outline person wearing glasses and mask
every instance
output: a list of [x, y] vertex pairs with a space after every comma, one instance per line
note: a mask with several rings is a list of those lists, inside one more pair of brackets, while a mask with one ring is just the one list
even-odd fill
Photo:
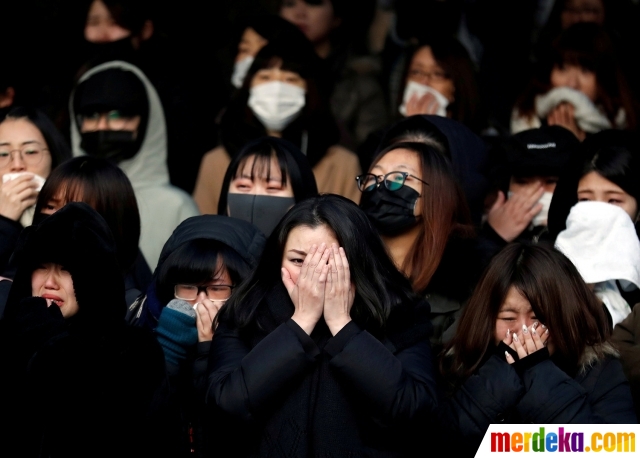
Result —
[[202, 418], [201, 405], [196, 394], [206, 378], [207, 358], [214, 332], [212, 323], [218, 311], [230, 297], [235, 287], [246, 277], [257, 263], [265, 242], [265, 237], [253, 224], [231, 217], [215, 215], [203, 215], [189, 218], [179, 225], [165, 244], [148, 291], [129, 307], [127, 321], [132, 324], [154, 330], [158, 340], [163, 349], [171, 388], [171, 394], [180, 408], [180, 423], [183, 449], [186, 453], [191, 449], [201, 450], [207, 438], [202, 434]]
[[433, 147], [423, 143], [403, 142], [393, 144], [380, 152], [374, 160], [369, 172], [356, 178], [361, 194], [360, 206], [381, 236], [397, 268], [409, 278], [415, 292], [425, 296], [431, 304], [431, 320], [435, 330], [431, 340], [435, 353], [443, 342], [443, 334], [453, 323], [458, 313], [469, 296], [480, 272], [480, 263], [476, 247], [476, 237], [467, 202], [454, 174], [450, 161]]
[[32, 223], [35, 205], [39, 191], [52, 169], [65, 160], [71, 157], [71, 153], [62, 136], [45, 114], [37, 110], [20, 107], [14, 107], [9, 110], [0, 122], [0, 195], [0, 275], [11, 276], [11, 273], [6, 271], [8, 262], [21, 230]]
[[87, 155], [106, 159], [118, 165], [125, 173], [133, 186], [140, 211], [141, 224], [140, 249], [149, 266], [156, 265], [163, 244], [180, 222], [199, 213], [195, 204], [187, 193], [170, 184], [167, 162], [167, 131], [164, 112], [156, 89], [140, 69], [124, 61], [110, 61], [94, 67], [81, 77], [70, 99], [71, 133], [73, 156]]

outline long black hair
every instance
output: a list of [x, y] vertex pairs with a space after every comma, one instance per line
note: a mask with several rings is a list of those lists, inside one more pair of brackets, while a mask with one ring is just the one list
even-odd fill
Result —
[[39, 194], [34, 214], [39, 215], [51, 200], [58, 199], [65, 203], [81, 201], [87, 203], [101, 215], [107, 222], [115, 239], [118, 253], [118, 259], [122, 272], [127, 272], [133, 265], [138, 255], [138, 249], [140, 234], [140, 215], [133, 187], [125, 174], [119, 167], [105, 159], [88, 156], [81, 156], [70, 160], [55, 169], [48, 178]]
[[281, 263], [284, 248], [290, 233], [293, 229], [302, 226], [314, 228], [325, 225], [333, 231], [340, 246], [344, 248], [349, 264], [351, 279], [357, 292], [351, 313], [352, 318], [360, 325], [374, 334], [382, 332], [394, 307], [415, 303], [417, 298], [413, 295], [409, 281], [396, 268], [386, 251], [383, 242], [363, 211], [352, 201], [337, 195], [327, 194], [305, 200], [293, 206], [280, 222], [269, 238], [259, 264], [249, 280], [241, 285], [219, 314], [219, 321], [230, 321], [231, 325], [240, 328], [256, 325], [262, 327], [257, 313], [261, 304], [274, 287], [281, 285]]
[[230, 156], [234, 157], [247, 142], [266, 135], [266, 129], [257, 119], [248, 105], [251, 82], [255, 74], [261, 69], [278, 68], [297, 73], [306, 81], [305, 105], [300, 115], [282, 130], [282, 137], [297, 145], [306, 155], [312, 168], [324, 156], [328, 148], [339, 142], [339, 131], [329, 107], [329, 90], [326, 74], [323, 66], [306, 37], [301, 36], [299, 41], [292, 43], [269, 43], [260, 50], [246, 76], [243, 85], [234, 95], [220, 121], [220, 140]]
[[253, 156], [252, 171], [251, 178], [254, 179], [254, 174], [260, 171], [262, 167], [266, 167], [268, 179], [271, 173], [270, 166], [270, 161], [273, 156], [277, 159], [282, 179], [282, 185], [286, 186], [288, 179], [290, 181], [296, 203], [301, 201], [318, 193], [315, 177], [307, 159], [294, 144], [286, 140], [273, 137], [261, 137], [245, 145], [233, 159], [227, 169], [223, 182], [218, 207], [218, 214], [227, 215], [227, 197], [230, 183], [237, 176], [239, 171], [242, 171], [247, 160]]

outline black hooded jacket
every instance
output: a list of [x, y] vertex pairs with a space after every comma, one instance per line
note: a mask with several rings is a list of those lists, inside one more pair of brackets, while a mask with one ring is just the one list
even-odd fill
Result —
[[234, 249], [243, 259], [250, 268], [254, 268], [257, 264], [265, 244], [265, 237], [257, 228], [250, 223], [229, 217], [216, 215], [201, 215], [185, 219], [174, 231], [165, 244], [161, 252], [159, 260], [146, 296], [142, 297], [129, 307], [127, 314], [127, 322], [151, 329], [156, 327], [162, 308], [168, 304], [161, 304], [156, 295], [157, 275], [166, 259], [180, 246], [189, 241], [199, 239], [209, 239], [219, 241]]
[[[21, 450], [22, 456], [155, 456], [171, 450], [171, 439], [165, 431], [168, 408], [163, 393], [167, 386], [162, 350], [149, 333], [125, 325], [124, 285], [115, 254], [115, 243], [106, 223], [100, 215], [84, 203], [71, 203], [38, 225], [27, 228], [21, 236], [16, 253], [17, 271], [0, 329], [0, 365], [5, 376], [0, 383], [0, 400], [5, 422], [0, 443], [5, 452], [1, 456], [15, 456], [16, 450]], [[44, 263], [60, 264], [71, 275], [78, 312], [65, 320], [56, 304], [47, 307], [45, 299], [32, 296], [32, 272]]]

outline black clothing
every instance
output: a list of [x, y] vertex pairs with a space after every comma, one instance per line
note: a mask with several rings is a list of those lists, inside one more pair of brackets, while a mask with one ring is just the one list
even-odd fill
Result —
[[19, 221], [15, 221], [0, 215], [0, 275], [11, 278], [12, 276], [9, 271], [9, 261], [14, 250], [20, 234], [23, 228]]
[[440, 404], [438, 427], [443, 435], [450, 434], [455, 440], [446, 443], [457, 444], [460, 448], [456, 456], [474, 456], [490, 423], [537, 423], [541, 424], [566, 423], [580, 424], [599, 423], [637, 423], [628, 383], [614, 349], [608, 344], [603, 345], [604, 357], [598, 357], [592, 348], [587, 348], [578, 367], [567, 372], [561, 368], [562, 362], [550, 357], [545, 348], [511, 365], [506, 362], [504, 352], [507, 345], [501, 344], [488, 357], [477, 372], [464, 382], [449, 399]]
[[[71, 203], [37, 225], [24, 230], [15, 253], [17, 271], [0, 329], [0, 363], [5, 375], [0, 383], [0, 402], [5, 421], [0, 442], [4, 456], [12, 456], [20, 449], [22, 456], [55, 457], [96, 456], [159, 456], [172, 454], [172, 439], [168, 433], [169, 409], [166, 399], [167, 382], [162, 350], [147, 331], [124, 326], [124, 285], [116, 256], [115, 244], [107, 225], [101, 216], [84, 203]], [[65, 319], [55, 301], [48, 306], [44, 298], [32, 297], [32, 272], [45, 263], [59, 264], [70, 274], [78, 311]]]
[[[322, 317], [309, 336], [291, 318], [293, 305], [284, 286], [280, 284], [272, 289], [257, 309], [259, 325], [252, 325], [247, 329], [234, 329], [224, 320], [216, 330], [210, 354], [207, 402], [218, 411], [218, 432], [227, 439], [219, 442], [216, 451], [223, 456], [396, 456], [409, 455], [420, 435], [415, 432], [435, 408], [435, 382], [428, 338], [430, 330], [427, 304], [423, 302], [417, 307], [399, 306], [391, 312], [385, 334], [375, 336], [354, 319], [333, 337]], [[236, 433], [238, 440], [227, 440]]]

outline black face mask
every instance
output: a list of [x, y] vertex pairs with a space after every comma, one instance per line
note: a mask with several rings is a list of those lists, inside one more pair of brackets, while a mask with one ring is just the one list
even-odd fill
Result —
[[85, 40], [83, 44], [84, 59], [92, 62], [94, 65], [98, 62], [104, 62], [114, 60], [121, 60], [130, 61], [134, 57], [135, 51], [132, 43], [132, 39], [131, 35], [126, 37], [112, 42], [107, 42], [95, 43]]
[[118, 163], [132, 157], [138, 152], [139, 146], [136, 140], [134, 131], [114, 131], [106, 130], [102, 131], [85, 132], [81, 134], [81, 147], [88, 155], [103, 158]]
[[247, 194], [229, 193], [227, 196], [227, 203], [229, 216], [244, 220], [255, 225], [268, 237], [288, 210], [296, 203], [294, 197], [285, 197]]
[[414, 226], [417, 221], [414, 211], [417, 200], [420, 196], [419, 192], [408, 186], [404, 186], [396, 191], [390, 191], [382, 184], [372, 191], [363, 192], [361, 196], [360, 206], [364, 211], [372, 223], [380, 234], [392, 236], [399, 234]]

